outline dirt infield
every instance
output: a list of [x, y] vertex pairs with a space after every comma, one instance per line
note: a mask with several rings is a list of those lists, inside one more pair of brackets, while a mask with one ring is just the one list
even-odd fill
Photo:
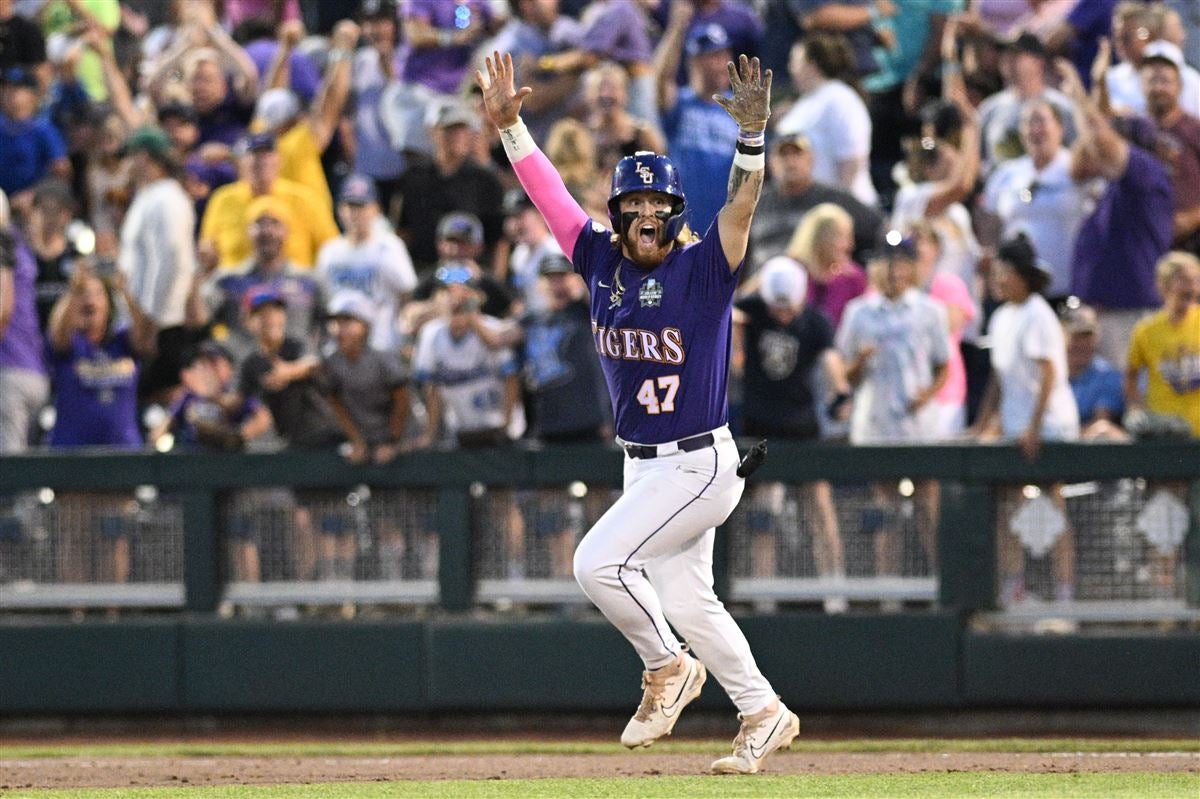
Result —
[[[705, 774], [712, 759], [724, 753], [716, 750], [710, 755], [649, 752], [605, 755], [543, 754], [398, 757], [121, 757], [0, 760], [0, 790], [26, 788], [73, 788], [236, 784], [310, 783], [361, 781], [459, 779], [500, 779], [682, 775]], [[1065, 753], [914, 753], [780, 752], [769, 761], [771, 774], [863, 774], [984, 771], [997, 772], [1160, 772], [1200, 774], [1200, 752], [1129, 753], [1125, 752]]]

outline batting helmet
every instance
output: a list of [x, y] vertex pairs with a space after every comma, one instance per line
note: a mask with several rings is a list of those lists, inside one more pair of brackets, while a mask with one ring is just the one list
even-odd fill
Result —
[[675, 239], [683, 226], [686, 201], [677, 168], [667, 156], [647, 151], [638, 151], [633, 155], [622, 158], [614, 169], [608, 206], [610, 221], [617, 232], [623, 234], [625, 225], [618, 208], [618, 200], [624, 195], [640, 191], [654, 191], [666, 194], [676, 200], [670, 211], [666, 213], [664, 231], [666, 242]]

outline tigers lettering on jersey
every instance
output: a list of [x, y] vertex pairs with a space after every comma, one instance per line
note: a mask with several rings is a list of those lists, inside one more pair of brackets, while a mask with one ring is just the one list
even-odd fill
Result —
[[616, 360], [645, 361], [663, 364], [676, 365], [684, 364], [686, 357], [681, 329], [673, 327], [663, 328], [659, 333], [638, 328], [601, 328], [593, 318], [592, 329], [597, 351], [601, 356]]

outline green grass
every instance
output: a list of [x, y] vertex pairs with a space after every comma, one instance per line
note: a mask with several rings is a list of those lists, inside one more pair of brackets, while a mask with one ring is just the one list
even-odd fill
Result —
[[[383, 741], [347, 742], [314, 741], [253, 743], [243, 742], [171, 743], [167, 742], [70, 745], [0, 746], [0, 760], [69, 757], [384, 757], [441, 755], [566, 754], [618, 754], [627, 752], [619, 743], [606, 741], [544, 741], [512, 740], [504, 741], [387, 742]], [[791, 745], [794, 752], [903, 752], [926, 753], [955, 752], [983, 753], [988, 752], [1054, 753], [1065, 752], [1200, 752], [1200, 739], [1138, 739], [997, 738], [993, 739], [911, 739], [797, 740]], [[709, 754], [727, 749], [731, 739], [665, 741], [655, 745], [655, 752], [686, 754]]]
[[564, 797], [575, 799], [648, 799], [660, 797], [686, 797], [690, 799], [774, 799], [781, 796], [796, 799], [980, 799], [987, 797], [1014, 799], [1195, 799], [1200, 791], [1200, 776], [1183, 774], [1007, 774], [972, 772], [943, 774], [831, 776], [687, 777], [378, 783], [333, 783], [310, 785], [171, 788], [18, 791], [4, 794], [6, 799], [378, 799], [400, 797], [407, 799], [538, 799]]

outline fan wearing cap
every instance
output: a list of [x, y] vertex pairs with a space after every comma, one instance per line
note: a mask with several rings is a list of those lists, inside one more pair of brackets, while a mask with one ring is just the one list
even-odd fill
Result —
[[[514, 298], [505, 285], [483, 270], [478, 261], [483, 252], [484, 242], [483, 224], [476, 216], [465, 213], [451, 213], [440, 219], [437, 225], [437, 267], [424, 275], [413, 293], [413, 299], [425, 304], [443, 287], [469, 287], [474, 291], [481, 292], [483, 297], [481, 309], [484, 315], [499, 318], [507, 317], [510, 313]], [[429, 314], [437, 312], [436, 304], [421, 308], [418, 303], [411, 303], [405, 312], [409, 319], [408, 329], [414, 332], [420, 324], [414, 320], [430, 318]]]
[[377, 308], [362, 294], [351, 291], [334, 296], [327, 309], [337, 350], [324, 357], [322, 375], [331, 406], [351, 446], [348, 456], [351, 461], [360, 463], [368, 460], [380, 464], [389, 462], [399, 453], [408, 422], [410, 404], [407, 379], [394, 352], [383, 352], [367, 346], [371, 330], [377, 316]]
[[978, 109], [986, 175], [1006, 159], [1020, 156], [1022, 151], [1019, 133], [1021, 109], [1031, 100], [1042, 100], [1050, 103], [1064, 123], [1064, 141], [1069, 145], [1076, 136], [1074, 109], [1076, 104], [1062, 92], [1047, 85], [1047, 53], [1041, 41], [1035, 35], [1024, 33], [1011, 42], [1006, 42], [1001, 56], [1008, 62], [1001, 71], [1005, 78], [1005, 89], [985, 99]]
[[317, 95], [307, 109], [303, 108], [299, 99], [288, 87], [290, 76], [290, 58], [299, 39], [300, 30], [294, 25], [281, 28], [278, 51], [265, 77], [266, 90], [258, 97], [252, 129], [274, 134], [281, 161], [280, 177], [306, 186], [331, 209], [333, 201], [320, 159], [336, 132], [350, 89], [351, 69], [350, 60], [360, 34], [359, 26], [350, 20], [341, 20], [332, 33], [326, 69]]
[[307, 186], [280, 177], [281, 163], [274, 136], [266, 132], [244, 138], [238, 145], [240, 179], [213, 191], [201, 222], [198, 253], [206, 268], [232, 269], [250, 257], [253, 245], [248, 235], [248, 209], [257, 198], [269, 197], [286, 208], [291, 219], [303, 221], [289, 227], [284, 246], [288, 259], [299, 268], [310, 268], [314, 263], [320, 246], [339, 235], [330, 207]]
[[318, 332], [318, 317], [323, 307], [323, 292], [317, 280], [310, 272], [298, 270], [287, 257], [284, 246], [290, 226], [298, 224], [284, 205], [271, 197], [260, 197], [252, 202], [247, 212], [249, 236], [254, 246], [253, 255], [235, 269], [214, 275], [205, 287], [205, 294], [212, 313], [212, 320], [228, 338], [228, 343], [238, 356], [244, 355], [250, 343], [245, 324], [248, 300], [264, 290], [286, 299], [286, 333], [289, 338], [306, 343], [314, 343]]
[[336, 296], [343, 292], [357, 292], [375, 311], [371, 320], [370, 347], [388, 352], [399, 346], [398, 317], [400, 309], [418, 283], [406, 246], [388, 227], [381, 216], [374, 183], [368, 176], [353, 173], [344, 179], [339, 196], [338, 213], [346, 233], [326, 243], [318, 253], [316, 275], [328, 296]]
[[[707, 231], [724, 203], [723, 184], [729, 172], [738, 138], [738, 124], [713, 97], [730, 95], [730, 77], [726, 67], [732, 56], [730, 39], [725, 29], [715, 23], [689, 28], [692, 2], [671, 3], [671, 19], [656, 50], [654, 65], [658, 105], [671, 159], [687, 184], [689, 197], [686, 221], [693, 231]], [[676, 85], [675, 74], [681, 54], [686, 55], [688, 82], [682, 86]]]
[[993, 374], [973, 428], [978, 434], [998, 433], [1007, 439], [1015, 439], [1029, 459], [1036, 458], [1042, 440], [1073, 440], [1079, 436], [1079, 418], [1074, 398], [1069, 387], [1064, 334], [1056, 316], [1042, 294], [1048, 285], [1050, 275], [1041, 264], [1028, 238], [1020, 234], [1000, 245], [990, 276], [993, 295], [1004, 303], [991, 317], [988, 328]]
[[1101, 440], [1120, 441], [1127, 440], [1128, 436], [1120, 426], [1125, 409], [1123, 378], [1119, 370], [1098, 354], [1099, 326], [1095, 310], [1085, 305], [1072, 305], [1063, 312], [1062, 323], [1067, 342], [1066, 356], [1069, 380], [1080, 418], [1082, 440]]
[[305, 343], [286, 334], [288, 302], [283, 295], [269, 288], [260, 288], [246, 297], [247, 326], [255, 338], [254, 350], [241, 362], [236, 393], [241, 397], [259, 399], [268, 407], [277, 432], [289, 446], [300, 448], [333, 448], [344, 440], [344, 436], [329, 404], [321, 392], [316, 380], [320, 367], [320, 360]]
[[482, 222], [485, 241], [489, 246], [499, 240], [502, 227], [503, 188], [494, 172], [474, 162], [473, 157], [480, 128], [479, 116], [463, 102], [456, 100], [435, 105], [430, 115], [434, 157], [431, 163], [413, 163], [400, 178], [400, 192], [404, 199], [396, 228], [408, 245], [413, 259], [421, 270], [428, 269], [437, 259], [436, 234], [438, 223], [447, 213], [460, 212], [472, 214]]
[[[172, 404], [167, 418], [149, 433], [149, 441], [159, 452], [170, 449], [201, 448], [220, 451], [240, 451], [245, 443], [266, 433], [271, 427], [271, 414], [257, 398], [238, 396], [232, 393], [233, 364], [230, 352], [216, 342], [208, 341], [192, 347], [184, 356], [179, 378], [184, 390]], [[173, 439], [164, 439], [170, 433]]]
[[1139, 72], [1149, 115], [1158, 126], [1161, 135], [1166, 133], [1165, 152], [1158, 153], [1170, 166], [1169, 172], [1174, 190], [1174, 222], [1175, 244], [1181, 249], [1194, 249], [1200, 242], [1200, 119], [1184, 110], [1180, 103], [1184, 63], [1179, 47], [1158, 39], [1145, 47]]
[[[945, 309], [917, 288], [917, 254], [915, 242], [889, 230], [880, 248], [868, 259], [868, 275], [874, 291], [850, 301], [836, 334], [837, 347], [847, 364], [847, 378], [854, 387], [854, 403], [848, 435], [852, 444], [923, 443], [935, 438], [938, 413], [935, 401], [949, 377], [950, 337]], [[863, 530], [873, 535], [876, 575], [899, 575], [902, 550], [899, 521], [899, 500], [895, 483], [875, 483], [872, 487], [873, 501], [862, 517]], [[936, 563], [935, 532], [928, 487], [922, 486], [918, 498], [917, 531], [929, 563]]]
[[[1015, 442], [1029, 460], [1038, 458], [1042, 440], [1069, 441], [1079, 438], [1079, 414], [1069, 383], [1064, 332], [1053, 310], [1042, 295], [1051, 278], [1026, 236], [1019, 235], [1000, 244], [990, 275], [993, 295], [1005, 303], [992, 314], [987, 331], [991, 349], [992, 376], [971, 432], [986, 441], [999, 437]], [[1002, 603], [1017, 601], [1024, 596], [1025, 553], [1016, 535], [1003, 535], [998, 558]], [[1068, 526], [1059, 536], [1052, 551], [1056, 599], [1069, 600], [1073, 596], [1075, 579], [1073, 534]], [[1060, 509], [1064, 507], [1059, 485], [1050, 487], [1049, 495]]]
[[[799, 723], [758, 668], [745, 637], [713, 591], [712, 560], [716, 529], [734, 510], [745, 487], [737, 450], [728, 427], [727, 385], [732, 304], [763, 179], [766, 124], [770, 114], [771, 71], [743, 55], [725, 66], [732, 93], [716, 97], [739, 130], [724, 205], [700, 241], [684, 231], [687, 202], [680, 172], [669, 157], [647, 152], [624, 158], [615, 167], [608, 207], [612, 228], [593, 222], [569, 193], [563, 181], [521, 120], [521, 106], [533, 89], [516, 85], [512, 55], [495, 52], [476, 75], [489, 117], [498, 130], [515, 173], [588, 288], [592, 330], [614, 413], [616, 436], [625, 449], [625, 492], [583, 538], [575, 553], [574, 574], [586, 594], [631, 643], [645, 666], [643, 703], [620, 737], [627, 748], [648, 746], [671, 731], [683, 707], [698, 696], [710, 668], [741, 711], [742, 726], [731, 754], [712, 763], [714, 773], [756, 773], [768, 755], [798, 735]], [[670, 627], [679, 631], [702, 661], [690, 654]], [[662, 697], [678, 697], [664, 712]]]
[[121, 225], [118, 265], [126, 277], [130, 291], [157, 327], [157, 355], [143, 370], [141, 394], [149, 398], [177, 385], [182, 355], [194, 342], [186, 328], [188, 301], [193, 289], [196, 267], [193, 239], [195, 220], [193, 204], [178, 179], [179, 167], [166, 134], [154, 127], [143, 127], [133, 131], [122, 149], [135, 193]]
[[1142, 68], [1148, 51], [1178, 64], [1180, 81], [1178, 103], [1185, 112], [1193, 116], [1200, 116], [1200, 72], [1184, 62], [1183, 55], [1178, 46], [1166, 40], [1163, 9], [1155, 5], [1136, 3], [1120, 3], [1113, 16], [1113, 49], [1120, 62], [1106, 68], [1103, 84], [1107, 98], [1113, 110], [1121, 114], [1141, 116], [1149, 113], [1148, 100]]
[[[744, 430], [750, 436], [813, 442], [821, 436], [816, 409], [818, 401], [827, 406], [835, 418], [846, 418], [849, 411], [850, 390], [841, 358], [834, 347], [834, 329], [825, 315], [807, 301], [808, 276], [801, 265], [784, 255], [769, 259], [758, 274], [757, 291], [738, 300], [733, 307], [733, 373], [742, 377]], [[820, 575], [835, 578], [844, 576], [844, 556], [830, 484], [824, 480], [805, 484], [804, 493], [816, 510], [815, 558]], [[755, 533], [751, 569], [756, 576], [777, 577], [772, 519], [783, 506], [782, 486], [767, 484], [754, 490], [750, 522]], [[831, 611], [845, 610], [844, 598], [831, 596], [825, 606]], [[814, 385], [832, 386], [834, 396], [814, 397]]]
[[798, 220], [815, 207], [827, 203], [832, 203], [847, 212], [853, 220], [853, 258], [861, 262], [872, 243], [876, 240], [884, 218], [878, 210], [861, 202], [845, 189], [816, 181], [813, 174], [813, 144], [807, 134], [798, 131], [774, 136], [771, 143], [772, 169], [764, 188], [760, 204], [752, 223], [750, 239], [751, 262], [758, 267], [770, 258], [786, 249], [793, 234]]
[[13, 66], [0, 75], [0, 173], [0, 189], [6, 193], [16, 208], [26, 207], [30, 198], [26, 192], [48, 174], [68, 178], [71, 170], [65, 143], [61, 135], [48, 118], [37, 115], [40, 89], [36, 76], [31, 70]]
[[1071, 176], [1079, 181], [1103, 178], [1106, 182], [1093, 210], [1085, 219], [1074, 244], [1071, 294], [1096, 309], [1101, 330], [1101, 353], [1113, 364], [1123, 369], [1127, 351], [1125, 347], [1136, 321], [1160, 303], [1155, 280], [1155, 264], [1170, 248], [1173, 235], [1173, 192], [1167, 168], [1153, 154], [1125, 140], [1087, 94], [1072, 67], [1064, 66], [1060, 71], [1063, 86], [1077, 104], [1087, 124], [1080, 124], [1080, 137], [1072, 148]]

